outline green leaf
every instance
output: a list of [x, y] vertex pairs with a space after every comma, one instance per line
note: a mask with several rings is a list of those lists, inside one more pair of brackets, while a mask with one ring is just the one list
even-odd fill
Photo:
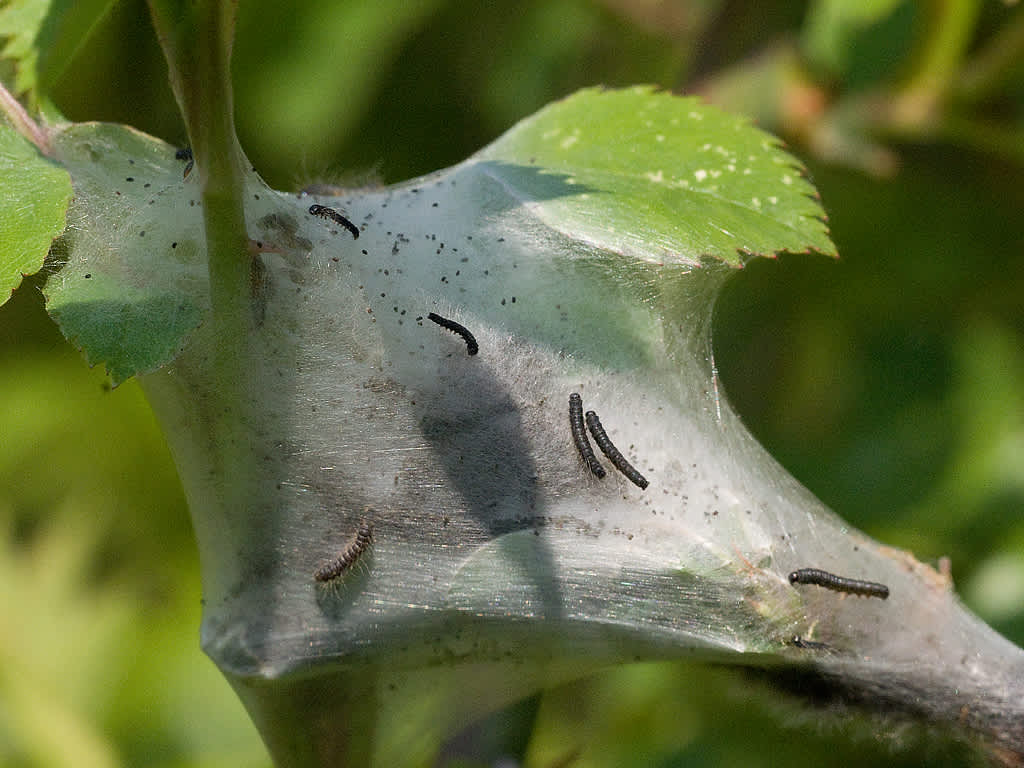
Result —
[[113, 0], [15, 0], [0, 10], [0, 36], [9, 37], [0, 55], [15, 62], [17, 70], [15, 89], [18, 93], [28, 93], [30, 102], [35, 103], [56, 80], [71, 62], [77, 52], [89, 38], [113, 5]]
[[77, 54], [97, 30], [115, 4], [115, 0], [52, 0], [49, 12], [40, 30], [36, 46], [39, 52], [39, 75], [40, 87], [45, 93], [71, 64]]
[[[890, 17], [898, 7], [905, 4], [905, 0], [860, 0], [854, 3], [847, 0], [818, 0], [810, 7], [803, 31], [801, 47], [811, 65], [831, 77], [841, 77], [848, 74], [852, 64], [857, 58], [857, 49], [868, 46], [877, 56], [880, 52], [875, 48], [881, 43], [887, 42], [888, 35], [869, 33]], [[891, 54], [881, 57], [881, 61], [891, 72], [893, 66]], [[905, 42], [901, 41], [900, 51], [906, 48]]]
[[5, 303], [24, 275], [33, 274], [41, 269], [51, 244], [65, 227], [65, 217], [72, 194], [71, 183], [67, 172], [54, 162], [42, 156], [34, 146], [12, 129], [0, 124], [0, 215], [4, 224], [0, 231], [0, 304]]
[[756, 128], [745, 119], [702, 104], [694, 98], [681, 98], [646, 87], [615, 91], [588, 88], [527, 118], [480, 154], [479, 158], [503, 164], [494, 173], [550, 227], [602, 249], [657, 263], [696, 266], [709, 257], [736, 266], [748, 256], [811, 250], [834, 254], [817, 196], [797, 160], [782, 150], [778, 139]]
[[67, 265], [48, 281], [45, 292], [49, 311], [67, 337], [82, 348], [90, 364], [105, 363], [115, 385], [137, 373], [155, 369], [175, 356], [187, 336], [202, 321], [202, 308], [208, 304], [201, 209], [196, 177], [183, 178], [184, 162], [175, 159], [175, 148], [130, 128], [106, 124], [80, 124], [56, 134], [53, 149], [74, 178], [75, 197], [65, 242], [68, 252]]
[[[255, 146], [246, 146], [255, 155], [275, 152], [274, 148], [304, 143], [313, 134], [330, 146], [309, 146], [306, 152], [311, 165], [331, 162], [329, 154], [340, 138], [353, 133], [365, 118], [377, 87], [409, 39], [418, 33], [440, 4], [437, 0], [379, 0], [371, 4], [333, 3], [318, 5], [316, 13], [297, 14], [285, 4], [273, 9], [261, 9], [246, 16], [246, 6], [240, 9], [239, 48], [235, 57], [235, 66], [258, 65], [263, 74], [258, 78], [241, 78], [236, 82], [239, 113], [259, 114], [260, 128], [250, 137]], [[266, 29], [278, 30], [277, 19], [266, 19], [266, 12], [294, 17], [294, 35], [302, 44], [274, 45], [268, 52], [264, 39]], [[310, 77], [309, 50], [317, 50], [316, 77]], [[262, 108], [267, 102], [277, 105], [272, 111]]]
[[17, 93], [28, 93], [34, 95], [38, 80], [38, 50], [36, 39], [45, 18], [49, 5], [49, 0], [15, 0], [0, 10], [0, 35], [8, 38], [0, 54], [4, 58], [14, 62], [16, 70], [14, 89]]

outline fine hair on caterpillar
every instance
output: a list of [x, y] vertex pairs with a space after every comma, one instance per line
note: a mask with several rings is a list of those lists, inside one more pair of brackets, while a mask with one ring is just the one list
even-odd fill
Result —
[[365, 519], [360, 522], [359, 527], [355, 535], [338, 556], [320, 566], [313, 574], [315, 581], [319, 583], [330, 583], [349, 570], [372, 545], [373, 537], [372, 523]]
[[479, 350], [478, 344], [474, 336], [466, 327], [455, 321], [443, 317], [432, 312], [427, 315], [428, 319], [440, 326], [462, 337], [466, 344], [468, 356], [473, 356], [477, 354]]
[[321, 205], [315, 204], [310, 206], [308, 210], [310, 214], [331, 220], [348, 230], [352, 235], [354, 239], [359, 239], [359, 229], [347, 218], [339, 212], [331, 208]]

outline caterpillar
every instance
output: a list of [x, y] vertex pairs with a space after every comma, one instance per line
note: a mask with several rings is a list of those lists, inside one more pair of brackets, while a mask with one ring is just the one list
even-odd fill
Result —
[[811, 584], [819, 586], [835, 591], [868, 597], [877, 597], [885, 600], [889, 595], [889, 588], [885, 584], [842, 577], [819, 569], [811, 568], [803, 568], [790, 573], [788, 579], [791, 584]]
[[186, 160], [187, 162], [183, 172], [183, 179], [187, 179], [194, 166], [194, 159], [191, 147], [187, 147], [176, 150], [175, 159], [180, 160]]
[[309, 207], [309, 213], [326, 219], [330, 219], [347, 229], [352, 235], [354, 239], [359, 239], [359, 229], [348, 219], [340, 213], [333, 209], [322, 205], [314, 204]]
[[633, 483], [642, 489], [646, 489], [649, 484], [646, 478], [634, 467], [629, 463], [619, 450], [615, 447], [606, 433], [599, 419], [594, 411], [587, 411], [585, 418], [586, 424], [598, 446], [612, 464]]
[[318, 568], [314, 573], [314, 579], [318, 582], [323, 583], [332, 581], [349, 569], [363, 554], [371, 546], [373, 538], [372, 527], [369, 521], [363, 520], [360, 524], [356, 535], [344, 549], [339, 556]]
[[794, 646], [801, 649], [820, 650], [828, 650], [828, 644], [803, 639], [800, 635], [795, 635], [790, 642]]
[[571, 393], [569, 397], [569, 414], [572, 437], [578, 451], [592, 473], [599, 478], [605, 477], [606, 471], [597, 459], [587, 437], [584, 422], [581, 397], [579, 393]]
[[466, 343], [468, 356], [473, 356], [477, 354], [479, 349], [476, 339], [470, 331], [462, 325], [456, 322], [437, 315], [436, 313], [430, 312], [427, 317], [431, 321], [448, 330], [461, 336]]

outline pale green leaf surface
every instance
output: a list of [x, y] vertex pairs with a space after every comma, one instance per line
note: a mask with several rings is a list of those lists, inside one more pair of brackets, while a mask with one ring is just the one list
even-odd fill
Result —
[[23, 275], [33, 274], [41, 269], [52, 242], [64, 229], [66, 212], [71, 198], [71, 184], [67, 172], [58, 165], [40, 155], [37, 149], [11, 128], [0, 125], [0, 215], [4, 224], [0, 228], [0, 304], [6, 302], [12, 290], [20, 284]]
[[[645, 86], [626, 90], [587, 89], [547, 107], [518, 125], [482, 152], [479, 158], [505, 164], [494, 173], [550, 227], [600, 248], [657, 263], [696, 265], [708, 257], [737, 266], [748, 256], [812, 250], [834, 254], [814, 188], [804, 176], [799, 162], [780, 148], [780, 140], [752, 126], [746, 119], [721, 112], [692, 98], [680, 98]], [[562, 188], [559, 195], [550, 194], [555, 186]]]
[[157, 368], [175, 356], [189, 333], [200, 323], [207, 299], [201, 211], [197, 178], [183, 179], [184, 162], [175, 159], [175, 148], [132, 129], [106, 124], [81, 124], [67, 129], [55, 136], [55, 153], [73, 175], [76, 197], [70, 213], [67, 235], [68, 264], [49, 280], [45, 291], [50, 313], [67, 337], [82, 348], [90, 364], [105, 363], [115, 384], [139, 372]]

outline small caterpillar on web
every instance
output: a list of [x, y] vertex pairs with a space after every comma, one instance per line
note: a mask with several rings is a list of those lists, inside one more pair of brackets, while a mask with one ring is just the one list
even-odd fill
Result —
[[586, 416], [586, 423], [598, 446], [613, 465], [632, 482], [643, 490], [649, 485], [648, 480], [634, 467], [626, 459], [620, 451], [616, 448], [607, 435], [599, 419], [594, 411], [587, 411]]
[[603, 478], [607, 473], [596, 457], [587, 437], [584, 422], [581, 397], [579, 393], [571, 393], [569, 399], [569, 414], [572, 437], [578, 451], [592, 473], [599, 478]]
[[317, 582], [324, 583], [332, 581], [351, 568], [371, 545], [373, 540], [372, 524], [364, 519], [360, 524], [356, 534], [339, 556], [319, 567], [314, 573], [314, 578]]
[[354, 239], [359, 239], [359, 230], [350, 220], [334, 209], [325, 206], [314, 204], [309, 207], [309, 213], [323, 218], [332, 220], [347, 229], [352, 235]]
[[194, 166], [194, 159], [191, 147], [187, 147], [176, 150], [175, 159], [180, 160], [186, 160], [187, 162], [183, 172], [183, 179], [187, 179]]
[[815, 568], [804, 568], [791, 572], [788, 577], [791, 584], [810, 584], [826, 588], [835, 591], [868, 597], [877, 597], [881, 599], [887, 599], [889, 592], [888, 586], [880, 583], [843, 577]]
[[431, 321], [448, 330], [461, 336], [466, 343], [468, 355], [473, 356], [477, 354], [479, 349], [476, 339], [470, 331], [462, 325], [452, 320], [440, 316], [435, 313], [429, 312], [427, 317]]

